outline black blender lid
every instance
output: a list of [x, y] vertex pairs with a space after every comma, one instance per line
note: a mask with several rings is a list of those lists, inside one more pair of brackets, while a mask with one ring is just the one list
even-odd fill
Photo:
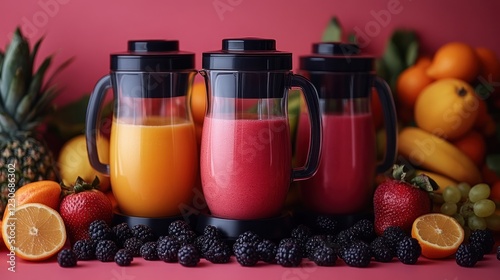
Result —
[[301, 70], [312, 71], [343, 72], [369, 72], [374, 70], [374, 64], [375, 58], [372, 56], [362, 55], [359, 46], [355, 44], [335, 42], [323, 42], [319, 43], [314, 43], [312, 47], [312, 54], [299, 57], [299, 67]]
[[126, 52], [111, 54], [111, 71], [133, 71], [156, 72], [165, 72], [179, 70], [193, 70], [195, 67], [195, 54], [190, 52], [179, 51], [179, 42], [176, 40], [132, 40], [128, 42], [128, 51]]
[[209, 70], [230, 70], [253, 71], [288, 70], [292, 70], [292, 54], [288, 52], [276, 51], [276, 43], [274, 39], [267, 39], [248, 37], [246, 38], [241, 38], [223, 39], [222, 44], [222, 49], [216, 51], [204, 52], [202, 56], [202, 68]]

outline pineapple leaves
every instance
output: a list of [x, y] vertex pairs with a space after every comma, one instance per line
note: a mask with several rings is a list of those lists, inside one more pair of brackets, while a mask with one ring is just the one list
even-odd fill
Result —
[[48, 56], [43, 62], [33, 77], [30, 84], [26, 95], [22, 99], [16, 109], [15, 115], [15, 119], [20, 123], [24, 122], [24, 120], [31, 110], [32, 105], [35, 101], [38, 96], [38, 94], [42, 85], [44, 76], [46, 71], [51, 63], [52, 57]]
[[[19, 79], [21, 79], [23, 83], [29, 77], [27, 73], [29, 69], [29, 47], [28, 43], [22, 35], [19, 28], [17, 28], [9, 45], [5, 53], [2, 68], [2, 75], [0, 83], [1, 100], [4, 100], [4, 108], [8, 110], [13, 108], [8, 107], [16, 101], [19, 101], [20, 97], [16, 96], [8, 97], [11, 92], [11, 88], [15, 89], [19, 89], [19, 86], [12, 86], [12, 83], [20, 83]], [[19, 95], [23, 95], [23, 91], [16, 93]], [[25, 89], [25, 86], [21, 87]]]
[[323, 33], [321, 41], [326, 42], [340, 42], [342, 39], [343, 34], [342, 33], [342, 27], [339, 21], [336, 17], [333, 17], [330, 21]]

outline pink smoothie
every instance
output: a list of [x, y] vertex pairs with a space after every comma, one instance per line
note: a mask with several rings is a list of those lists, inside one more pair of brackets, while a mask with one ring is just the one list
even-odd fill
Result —
[[283, 117], [263, 120], [251, 119], [225, 119], [206, 117], [204, 121], [204, 127], [202, 137], [200, 165], [203, 190], [209, 208], [214, 216], [235, 219], [255, 219], [272, 217], [279, 214], [285, 201], [291, 178], [291, 144], [287, 119]]
[[[344, 214], [355, 213], [365, 208], [369, 205], [372, 195], [376, 161], [375, 148], [375, 135], [372, 117], [368, 114], [345, 115], [331, 114], [323, 114], [323, 131], [322, 154], [318, 171], [312, 178], [301, 182], [302, 196], [306, 205], [312, 210], [326, 214]], [[307, 155], [309, 128], [307, 116], [302, 115], [299, 123], [297, 145], [297, 156], [298, 164], [302, 164]]]

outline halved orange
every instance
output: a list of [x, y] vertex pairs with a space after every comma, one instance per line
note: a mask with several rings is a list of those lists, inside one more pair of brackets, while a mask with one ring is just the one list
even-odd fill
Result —
[[35, 261], [47, 259], [56, 254], [62, 249], [66, 241], [66, 232], [63, 220], [57, 211], [41, 203], [27, 203], [16, 208], [12, 215], [7, 215], [2, 223], [2, 234], [7, 248], [15, 247], [15, 253], [22, 259]]
[[445, 258], [454, 254], [464, 239], [464, 231], [460, 224], [452, 217], [438, 213], [432, 213], [430, 214], [426, 214], [419, 217], [413, 222], [411, 233], [412, 237], [417, 239], [422, 249], [422, 256], [433, 259]]

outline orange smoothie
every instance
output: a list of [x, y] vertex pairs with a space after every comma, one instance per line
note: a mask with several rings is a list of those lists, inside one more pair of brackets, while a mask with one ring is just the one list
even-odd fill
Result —
[[142, 121], [143, 124], [131, 124], [128, 120], [114, 119], [112, 125], [110, 147], [110, 174], [112, 189], [121, 212], [128, 215], [146, 217], [159, 217], [179, 215], [182, 206], [190, 205], [196, 181], [198, 170], [198, 158], [197, 145], [194, 124], [183, 120], [175, 120], [164, 118], [149, 118]]

